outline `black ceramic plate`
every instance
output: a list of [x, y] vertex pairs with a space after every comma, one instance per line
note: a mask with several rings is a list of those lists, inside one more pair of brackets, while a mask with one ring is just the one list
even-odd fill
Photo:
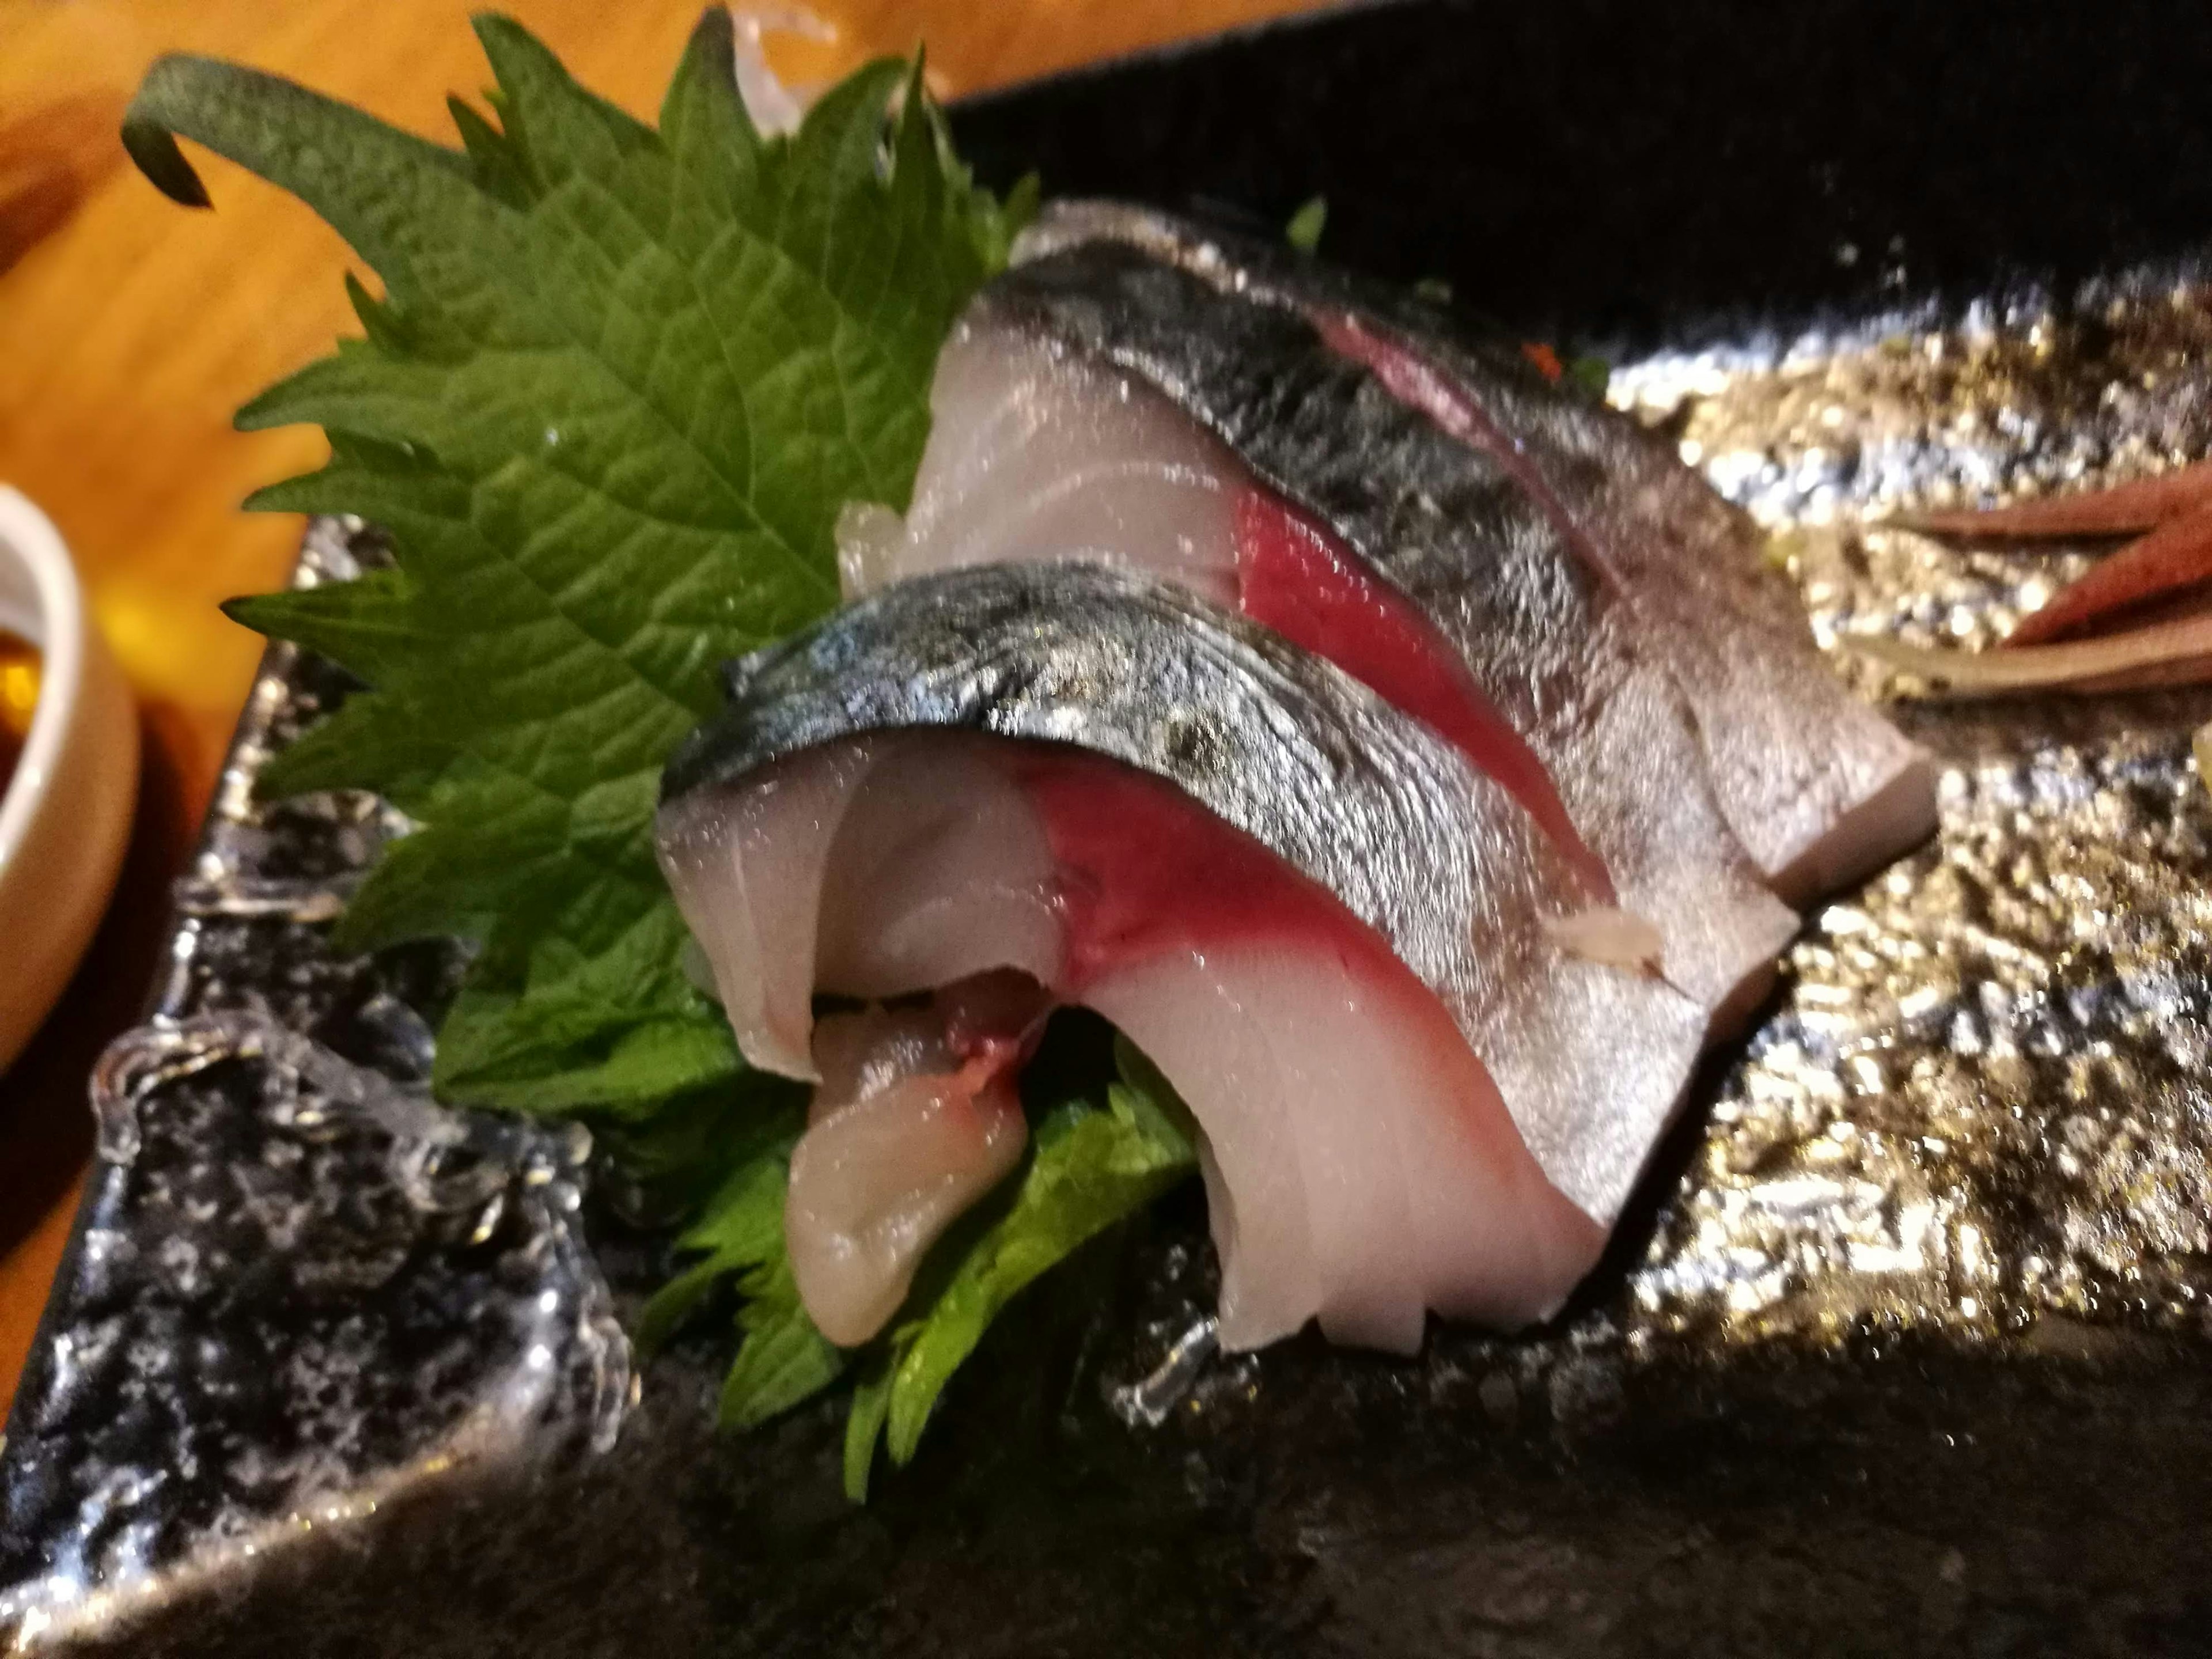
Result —
[[[0, 1641], [149, 1655], [1119, 1654], [2212, 1653], [2212, 1387], [2206, 1383], [2206, 1013], [2212, 817], [2186, 759], [2203, 699], [1905, 716], [1947, 764], [1944, 843], [1817, 918], [1759, 1036], [1717, 1061], [1605, 1269], [1557, 1327], [1512, 1342], [1441, 1328], [1415, 1364], [1341, 1355], [1303, 1340], [1232, 1364], [1178, 1352], [1211, 1288], [1195, 1194], [1091, 1250], [997, 1330], [948, 1397], [921, 1458], [856, 1510], [838, 1492], [836, 1401], [734, 1441], [710, 1428], [722, 1348], [707, 1334], [635, 1380], [615, 1320], [655, 1278], [661, 1240], [619, 1219], [575, 1138], [430, 1112], [411, 1086], [456, 963], [436, 948], [333, 960], [323, 927], [385, 829], [374, 802], [253, 807], [249, 786], [265, 756], [348, 690], [328, 668], [279, 651], [267, 663], [179, 914], [157, 1020], [103, 1066], [102, 1154], [0, 1461]], [[1054, 191], [1121, 193], [1265, 225], [1325, 193], [1329, 256], [1405, 279], [1430, 278], [1532, 336], [1607, 351], [1646, 412], [1670, 410], [1725, 483], [1778, 518], [2205, 448], [2207, 362], [2194, 261], [2212, 220], [2212, 15], [2185, 4], [1637, 6], [1376, 6], [1109, 67], [964, 106], [955, 125], [987, 177], [1037, 168]], [[1869, 540], [1800, 561], [1824, 629], [1998, 615], [2034, 572]], [[302, 579], [338, 578], [379, 556], [373, 534], [319, 524]], [[1983, 365], [1964, 380], [1911, 367], [1950, 350]], [[2013, 411], [1969, 442], [1957, 412]]]

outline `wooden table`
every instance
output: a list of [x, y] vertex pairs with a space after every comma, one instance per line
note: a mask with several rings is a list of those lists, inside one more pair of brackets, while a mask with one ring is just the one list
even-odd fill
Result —
[[[0, 1415], [3, 1417], [65, 1236], [91, 1139], [83, 1080], [101, 1045], [135, 1018], [164, 938], [167, 884], [192, 842], [260, 643], [218, 614], [218, 600], [280, 582], [292, 557], [300, 521], [236, 511], [249, 489], [318, 464], [322, 439], [310, 428], [240, 435], [228, 416], [246, 398], [356, 331], [340, 289], [347, 249], [301, 205], [214, 158], [201, 158], [216, 211], [192, 214], [167, 204], [130, 168], [115, 138], [118, 116], [143, 69], [162, 51], [228, 56], [296, 78], [448, 143], [444, 95], [489, 80], [458, 0], [0, 0], [0, 477], [40, 501], [70, 541], [100, 622], [140, 696], [148, 739], [139, 822], [118, 898], [76, 983], [33, 1048], [0, 1080]], [[795, 83], [822, 80], [870, 56], [927, 41], [933, 82], [947, 97], [1173, 38], [1297, 9], [1311, 0], [816, 0], [834, 39], [772, 42], [775, 65]], [[695, 17], [696, 0], [511, 0], [511, 8], [589, 84], [648, 118]]]

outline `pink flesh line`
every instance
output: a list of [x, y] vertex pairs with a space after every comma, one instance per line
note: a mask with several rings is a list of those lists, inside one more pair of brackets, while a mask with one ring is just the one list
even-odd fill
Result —
[[1331, 349], [1368, 368], [1400, 402], [1425, 414], [1450, 436], [1492, 458], [1523, 489], [1592, 575], [1615, 595], [1626, 594], [1627, 587], [1609, 559], [1574, 520], [1538, 465], [1460, 387], [1418, 354], [1370, 330], [1354, 314], [1314, 310], [1306, 315]]
[[[1447, 1091], [1453, 1108], [1430, 1155], [1442, 1166], [1474, 1170], [1516, 1219], [1498, 1247], [1544, 1294], [1501, 1297], [1497, 1287], [1420, 1293], [1437, 1311], [1511, 1325], [1546, 1316], [1596, 1257], [1605, 1231], [1558, 1190], [1536, 1164], [1484, 1065], [1442, 1004], [1376, 933], [1328, 892], [1165, 784], [1115, 765], [1036, 750], [1015, 761], [1014, 775], [1040, 817], [1056, 869], [1066, 951], [1056, 1000], [1096, 1003], [1112, 1018], [1117, 994], [1152, 963], [1181, 956], [1203, 961], [1253, 946], [1338, 963], [1370, 1006], [1389, 1009], [1407, 1042], [1454, 1083]], [[1323, 1304], [1322, 1328], [1332, 1338], [1410, 1352], [1419, 1342], [1419, 1330], [1367, 1328], [1358, 1312]], [[1443, 1218], [1431, 1210], [1411, 1225], [1423, 1240], [1476, 1226], [1498, 1237], [1498, 1217]], [[1402, 1136], [1388, 1111], [1370, 1104], [1363, 1113], [1362, 1134]], [[1173, 1075], [1176, 1060], [1156, 1054]]]
[[1168, 786], [1124, 768], [1040, 749], [1021, 753], [1012, 769], [1045, 830], [1057, 871], [1056, 906], [1066, 931], [1066, 966], [1057, 992], [1069, 1000], [1114, 969], [1167, 952], [1275, 941], [1325, 950], [1381, 981], [1404, 981], [1420, 996], [1434, 1000], [1382, 939], [1327, 892]]
[[1173, 951], [1203, 951], [1262, 941], [1325, 952], [1425, 1018], [1449, 1029], [1453, 1045], [1465, 1044], [1440, 1003], [1373, 930], [1346, 911], [1336, 898], [1165, 785], [1122, 768], [1041, 750], [1021, 756], [1015, 774], [1040, 817], [1059, 872], [1058, 907], [1066, 928], [1066, 957], [1059, 998], [1079, 1001], [1088, 986], [1120, 968]]
[[1513, 796], [1572, 863], [1596, 904], [1616, 902], [1609, 872], [1577, 831], [1542, 762], [1480, 692], [1465, 666], [1410, 601], [1376, 577], [1321, 526], [1267, 493], [1252, 489], [1239, 495], [1233, 515], [1241, 609], [1247, 616], [1341, 668], [1401, 710], [1425, 722]]
[[[1015, 773], [1042, 823], [1060, 873], [1060, 915], [1066, 930], [1066, 966], [1054, 995], [1071, 1003], [1115, 969], [1170, 953], [1274, 941], [1330, 953], [1359, 975], [1449, 1026], [1451, 1016], [1376, 932], [1315, 884], [1164, 784], [1120, 767], [1039, 750], [1015, 763]], [[1453, 1025], [1453, 1044], [1465, 1044]]]

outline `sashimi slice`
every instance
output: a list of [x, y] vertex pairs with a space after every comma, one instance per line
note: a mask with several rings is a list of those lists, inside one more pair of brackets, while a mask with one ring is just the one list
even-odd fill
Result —
[[1096, 242], [1122, 246], [1188, 272], [1241, 301], [1275, 304], [1305, 319], [1347, 358], [1369, 367], [1394, 394], [1511, 476], [1601, 589], [1638, 611], [1640, 635], [1678, 682], [1692, 714], [1717, 804], [1729, 828], [1778, 891], [1794, 905], [1863, 876], [1933, 831], [1935, 775], [1929, 758], [1874, 711], [1851, 697], [1823, 662], [1796, 593], [1763, 560], [1749, 523], [1658, 441], [1622, 416], [1547, 381], [1510, 342], [1479, 339], [1452, 328], [1442, 313], [1247, 239], [1212, 234], [1161, 214], [1104, 201], [1051, 204], [1024, 234], [1017, 258], [1045, 259]]
[[[677, 890], [713, 890], [715, 902], [686, 918], [714, 972], [717, 989], [742, 1054], [763, 1070], [806, 1079], [815, 1076], [810, 1045], [816, 914], [820, 908], [830, 838], [873, 757], [869, 745], [859, 743], [732, 803], [730, 811], [706, 811], [696, 804], [681, 804], [661, 816], [658, 841], [659, 859]], [[800, 822], [811, 826], [809, 834], [791, 833]], [[795, 948], [804, 954], [788, 961], [783, 953]]]
[[[1545, 765], [1476, 687], [1460, 659], [1403, 596], [1379, 580], [1320, 525], [1253, 484], [1237, 495], [1234, 520], [1239, 605], [1244, 614], [1343, 667], [1398, 708], [1430, 725], [1513, 795], [1575, 866], [1599, 906], [1622, 918], [1610, 873], [1571, 822]], [[1632, 944], [1612, 947], [1622, 961], [1658, 961], [1662, 945], [1650, 923], [1636, 917]]]
[[1650, 922], [1620, 913], [1610, 874], [1573, 824], [1542, 762], [1484, 696], [1436, 628], [1314, 522], [1262, 488], [1231, 452], [1150, 386], [994, 318], [986, 304], [962, 322], [941, 355], [932, 393], [933, 426], [906, 518], [879, 510], [848, 517], [840, 526], [841, 568], [848, 598], [930, 571], [1018, 560], [1083, 558], [1149, 572], [1246, 615], [1330, 661], [1439, 733], [1517, 799], [1576, 868], [1598, 915], [1575, 936], [1615, 960], [1656, 960], [1660, 942]]
[[1510, 471], [1566, 539], [1644, 618], [1693, 711], [1718, 803], [1735, 834], [1784, 899], [1799, 905], [1875, 871], [1934, 832], [1936, 813], [1933, 762], [1874, 711], [1850, 696], [1822, 661], [1798, 600], [1763, 561], [1749, 524], [1679, 461], [1615, 413], [1591, 406], [1503, 360], [1488, 365], [1340, 316], [1323, 320], [1330, 342], [1376, 369], [1393, 389]]
[[963, 988], [954, 986], [920, 1008], [873, 1009], [825, 1018], [816, 1028], [812, 1046], [821, 1079], [811, 1103], [808, 1128], [791, 1156], [785, 1230], [795, 1285], [817, 1328], [831, 1341], [849, 1346], [866, 1340], [896, 1313], [928, 1247], [959, 1214], [1016, 1167], [1028, 1136], [1015, 1078], [1028, 1022], [1018, 1015], [1009, 1029], [981, 1028], [963, 1016]]
[[[1539, 1173], [1498, 1103], [1498, 1091], [1431, 999], [1361, 975], [1339, 957], [1279, 941], [1166, 953], [1100, 976], [1079, 997], [1127, 1034], [1171, 1079], [1207, 1133], [1205, 1167], [1224, 1265], [1219, 1304], [1221, 1340], [1231, 1349], [1253, 1348], [1293, 1332], [1313, 1316], [1329, 1340], [1405, 1353], [1420, 1347], [1428, 1310], [1512, 1329], [1550, 1315], [1592, 1263], [1602, 1232]], [[1298, 1194], [1304, 1237], [1291, 1237], [1266, 1195], [1279, 1187]], [[1284, 1169], [1273, 1141], [1288, 1132], [1299, 1157]]]
[[850, 514], [840, 523], [840, 577], [848, 599], [918, 572], [1000, 562], [1009, 545], [1030, 545], [1155, 571], [1228, 606], [1237, 600], [1231, 520], [1244, 475], [1234, 458], [1156, 396], [1040, 342], [993, 325], [986, 313], [963, 319], [940, 353], [932, 387], [933, 428], [904, 520], [885, 509]]
[[958, 981], [994, 969], [1013, 968], [1047, 985], [1063, 978], [1064, 933], [1058, 914], [1054, 860], [1029, 801], [984, 750], [974, 744], [881, 739], [872, 747], [866, 772], [850, 774], [872, 800], [903, 803], [896, 814], [873, 810], [836, 820], [836, 879], [822, 888], [814, 988], [850, 998], [878, 999]]
[[[1590, 963], [1561, 949], [1552, 926], [1576, 911], [1577, 890], [1563, 860], [1512, 799], [1442, 738], [1330, 665], [1170, 584], [1082, 561], [986, 566], [899, 582], [730, 671], [731, 703], [671, 760], [663, 831], [686, 840], [737, 792], [805, 801], [791, 768], [868, 760], [835, 816], [794, 810], [788, 833], [836, 840], [818, 859], [825, 896], [845, 890], [849, 872], [937, 869], [957, 892], [909, 886], [884, 910], [934, 918], [902, 957], [923, 987], [1005, 962], [1063, 994], [1182, 951], [1194, 973], [1224, 972], [1260, 916], [1279, 943], [1291, 916], [1302, 973], [1355, 969], [1358, 998], [1325, 994], [1355, 1024], [1332, 1053], [1358, 1048], [1361, 1008], [1388, 1022], [1391, 1054], [1424, 1051], [1392, 1007], [1438, 1007], [1488, 1074], [1504, 1112], [1475, 1119], [1516, 1133], [1539, 1174], [1595, 1230], [1612, 1221], [1681, 1097], [1711, 1011], [1648, 972]], [[1221, 1145], [1216, 1227], [1229, 1256], [1268, 1263], [1244, 1305], [1269, 1309], [1287, 1284], [1334, 1329], [1410, 1330], [1421, 1307], [1504, 1305], [1530, 1287], [1438, 1268], [1382, 1303], [1326, 1277], [1389, 1259], [1365, 1233], [1309, 1271], [1316, 1215], [1249, 1196], [1346, 1169], [1372, 1171], [1373, 1159], [1311, 1152], [1345, 1132], [1344, 1110], [1387, 1127], [1403, 1102], [1437, 1093], [1395, 1085], [1380, 1103], [1314, 1087], [1300, 1097], [1333, 1104], [1307, 1138], [1279, 1093], [1255, 1105], [1275, 1133], [1238, 1140], [1234, 1123], [1203, 1126]], [[823, 898], [806, 949], [758, 953], [769, 966], [863, 958], [868, 942], [828, 936], [884, 920], [870, 905]], [[1465, 1196], [1415, 1174], [1397, 1197], [1370, 1174], [1348, 1215], [1465, 1214]], [[939, 837], [936, 795], [951, 787], [1000, 845], [903, 858], [901, 835]], [[1261, 1018], [1269, 1000], [1200, 979], [1169, 1000], [1176, 1017], [1213, 997]], [[710, 879], [678, 895], [688, 913], [743, 886], [727, 858], [690, 860]], [[1401, 1164], [1419, 1173], [1451, 1162], [1421, 1147], [1425, 1116], [1390, 1132]], [[1279, 1034], [1304, 1067], [1320, 1066], [1305, 1034], [1330, 1029], [1320, 1006]], [[1049, 907], [1063, 933], [1042, 950], [1024, 905]], [[737, 1000], [741, 1008], [791, 1002], [818, 981]], [[1074, 768], [1065, 800], [1045, 760]], [[1042, 846], [1047, 890], [1033, 889]], [[1405, 986], [1410, 1004], [1374, 990]]]
[[[1173, 1080], [1207, 1133], [1210, 1169], [1244, 1238], [1268, 1221], [1243, 1194], [1284, 1177], [1267, 1160], [1284, 1127], [1250, 1103], [1279, 1102], [1299, 1160], [1322, 1329], [1333, 1340], [1410, 1352], [1420, 1345], [1425, 1309], [1514, 1327], [1549, 1314], [1589, 1267], [1595, 1228], [1539, 1170], [1491, 1077], [1435, 994], [1332, 896], [1164, 785], [1136, 773], [1041, 750], [1014, 761], [1062, 869], [1069, 939], [1069, 996], [1105, 1014]], [[1224, 1263], [1223, 1340], [1253, 1346], [1297, 1329], [1306, 1316], [1281, 1288], [1295, 1280]]]
[[[1381, 660], [1390, 658], [1366, 596], [1388, 595], [1389, 614], [1414, 618], [1498, 730], [1510, 731], [1551, 785], [1581, 844], [1603, 865], [1620, 910], [1656, 927], [1659, 969], [1669, 983], [1705, 1004], [1723, 1030], [1796, 927], [1721, 815], [1700, 740], [1680, 689], [1626, 607], [1605, 605], [1594, 581], [1510, 476], [1324, 341], [1289, 307], [1254, 303], [1203, 278], [1109, 243], [1016, 265], [988, 290], [985, 304], [1011, 328], [1065, 344], [1067, 362], [1093, 362], [1146, 386], [1232, 447], [1257, 483], [1328, 534], [1333, 559], [1303, 562], [1304, 592], [1328, 599], [1334, 570], [1358, 572], [1360, 605], [1340, 610]], [[1565, 936], [1578, 948], [1618, 951], [1620, 930], [1604, 926]], [[1017, 545], [1008, 557], [1047, 556]], [[1540, 823], [1545, 807], [1522, 796]]]
[[[679, 905], [710, 956], [735, 940], [744, 963], [715, 962], [735, 1022], [830, 989], [813, 965], [866, 962], [875, 997], [930, 991], [994, 966], [1022, 969], [1054, 1001], [1086, 1004], [1109, 1018], [1175, 1081], [1199, 1121], [1223, 1274], [1222, 1339], [1233, 1348], [1269, 1342], [1316, 1317], [1332, 1337], [1405, 1351], [1419, 1345], [1428, 1309], [1517, 1324], [1553, 1310], [1595, 1259], [1603, 1231], [1544, 1177], [1483, 1067], [1435, 994], [1335, 898], [1166, 784], [1091, 756], [953, 733], [904, 732], [817, 747], [737, 781], [680, 796], [664, 809], [662, 836]], [[793, 1160], [793, 1261], [836, 1266], [865, 1255], [871, 1216], [891, 1215], [919, 1238], [907, 1160], [966, 1202], [1000, 1175], [1005, 1144], [976, 1127], [993, 1121], [995, 1081], [947, 1043], [915, 1045], [913, 1066], [810, 1129]], [[894, 1250], [879, 1249], [864, 1273], [830, 1273], [823, 1311], [846, 1339], [890, 1316]], [[836, 896], [889, 869], [901, 872], [902, 917], [927, 917], [894, 952], [871, 951], [866, 907]], [[817, 905], [755, 912], [746, 902], [769, 864], [820, 872]], [[951, 831], [928, 810], [951, 775], [985, 809]], [[851, 1062], [829, 1063], [836, 1028], [822, 1048], [823, 1087], [857, 1090]], [[1055, 921], [1059, 935], [1042, 947], [1024, 892]], [[917, 858], [896, 859], [902, 826], [915, 826]], [[739, 931], [714, 920], [731, 906], [758, 920]], [[1041, 847], [1049, 860], [1042, 885], [1029, 886]]]

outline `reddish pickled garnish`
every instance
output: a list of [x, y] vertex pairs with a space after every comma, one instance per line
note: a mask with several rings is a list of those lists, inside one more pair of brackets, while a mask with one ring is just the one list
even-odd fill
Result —
[[1523, 356], [1549, 380], [1556, 383], [1563, 378], [1565, 372], [1564, 365], [1552, 347], [1542, 343], [1524, 343], [1521, 348]]
[[2136, 534], [2202, 508], [2212, 508], [2212, 462], [2200, 462], [2172, 471], [2107, 488], [1984, 509], [1903, 514], [1893, 521], [1901, 526], [1929, 533], [1968, 538], [2022, 538], [2094, 537]]
[[2033, 646], [2095, 631], [2099, 624], [2147, 603], [2212, 580], [2212, 510], [2172, 519], [2110, 555], [2019, 623], [2004, 642], [2007, 647]]
[[1894, 524], [1924, 532], [1973, 538], [2136, 536], [2021, 621], [1984, 660], [1971, 660], [1967, 653], [1920, 651], [1892, 644], [1859, 643], [1894, 665], [1965, 690], [2063, 689], [2087, 691], [2197, 684], [2212, 677], [2212, 659], [2207, 659], [2207, 590], [2212, 588], [2212, 460], [2113, 487], [1986, 510], [1899, 515]]
[[1984, 651], [1916, 647], [1879, 635], [1846, 635], [1849, 646], [1892, 666], [1963, 693], [1990, 694], [2039, 690], [2116, 690], [2200, 683], [2212, 672], [2212, 614], [2197, 611], [2131, 629], [2050, 644]]

